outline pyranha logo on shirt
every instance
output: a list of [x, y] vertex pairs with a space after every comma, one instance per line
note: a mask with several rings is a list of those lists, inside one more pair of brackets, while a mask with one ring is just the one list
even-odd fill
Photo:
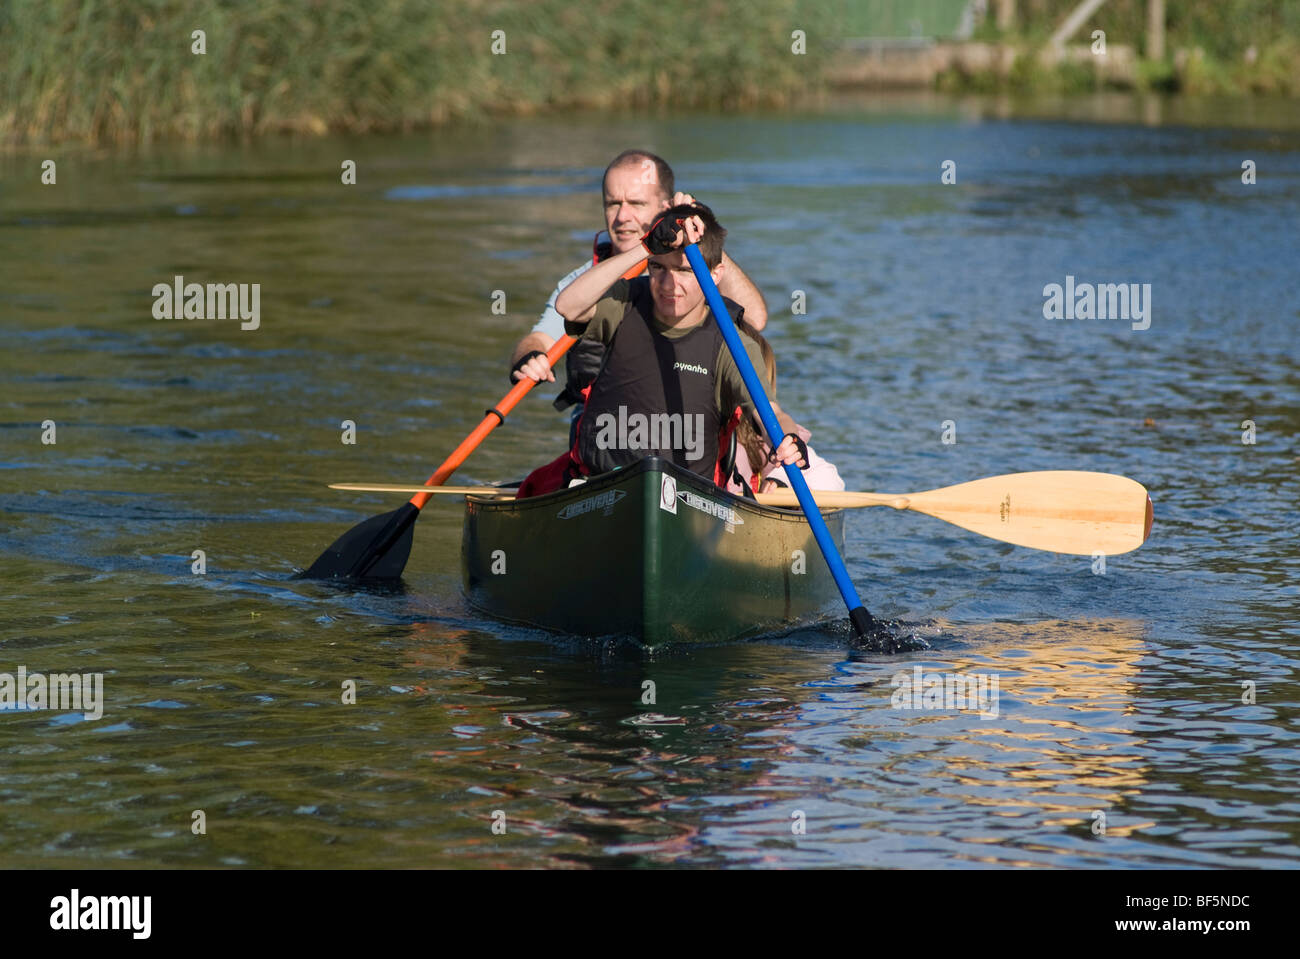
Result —
[[672, 369], [698, 373], [705, 375], [709, 374], [708, 369], [698, 365], [689, 364], [677, 361]]

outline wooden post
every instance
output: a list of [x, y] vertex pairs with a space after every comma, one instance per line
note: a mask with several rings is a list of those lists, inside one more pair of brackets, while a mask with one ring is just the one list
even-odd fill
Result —
[[1148, 0], [1148, 16], [1147, 59], [1159, 61], [1165, 59], [1165, 5], [1164, 0]]
[[996, 22], [997, 28], [1001, 31], [1005, 31], [1009, 30], [1014, 26], [1016, 18], [1016, 4], [1015, 0], [997, 0], [996, 9]]

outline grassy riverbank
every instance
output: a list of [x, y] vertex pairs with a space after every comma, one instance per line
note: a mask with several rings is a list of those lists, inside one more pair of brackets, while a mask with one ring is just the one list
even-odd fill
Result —
[[[0, 104], [0, 137], [14, 144], [56, 141], [130, 142], [173, 137], [197, 139], [288, 131], [312, 132], [408, 129], [458, 118], [560, 107], [635, 105], [742, 107], [777, 102], [818, 83], [833, 37], [823, 4], [786, 0], [749, 0], [744, 5], [712, 0], [464, 0], [460, 2], [260, 0], [249, 2], [143, 0], [120, 5], [58, 0], [11, 0], [0, 8]], [[807, 54], [792, 54], [794, 29], [806, 31]], [[206, 53], [193, 53], [195, 29], [204, 31]]]

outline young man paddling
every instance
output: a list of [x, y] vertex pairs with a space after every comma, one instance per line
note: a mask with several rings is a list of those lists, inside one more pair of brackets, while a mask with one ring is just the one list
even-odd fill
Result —
[[[600, 261], [635, 249], [645, 256], [640, 241], [658, 215], [672, 205], [692, 201], [688, 194], [676, 193], [673, 170], [662, 158], [643, 150], [627, 150], [615, 157], [602, 177], [602, 196], [608, 241], [594, 243], [592, 259], [560, 280], [536, 326], [517, 345], [511, 357], [511, 382], [527, 377], [537, 381], [556, 381], [544, 354], [564, 332], [564, 319], [555, 308], [560, 292]], [[603, 346], [592, 339], [574, 344], [566, 356], [568, 383], [554, 404], [558, 410], [581, 402], [581, 390], [593, 380], [603, 359]], [[765, 326], [767, 314], [761, 293], [738, 266], [724, 254], [725, 271], [720, 291], [743, 306], [751, 325], [760, 330]], [[575, 410], [575, 420], [581, 411]]]
[[[725, 232], [706, 207], [691, 204], [672, 207], [661, 215], [638, 246], [610, 257], [574, 280], [558, 297], [556, 307], [565, 318], [565, 331], [605, 345], [607, 352], [602, 370], [586, 392], [586, 403], [570, 454], [532, 474], [520, 489], [520, 497], [548, 492], [578, 475], [590, 475], [633, 464], [648, 455], [659, 455], [712, 481], [716, 475], [719, 429], [737, 406], [755, 416], [754, 405], [682, 249], [686, 242], [696, 242], [716, 284], [721, 282], [727, 268], [722, 256]], [[797, 436], [787, 435], [776, 451], [777, 460], [807, 468], [806, 446]], [[648, 276], [624, 281], [621, 276], [649, 253]], [[756, 341], [744, 339], [751, 362], [762, 369], [764, 360]], [[783, 429], [792, 435], [797, 427], [791, 418], [774, 406]], [[734, 319], [742, 317], [743, 307], [723, 298]]]

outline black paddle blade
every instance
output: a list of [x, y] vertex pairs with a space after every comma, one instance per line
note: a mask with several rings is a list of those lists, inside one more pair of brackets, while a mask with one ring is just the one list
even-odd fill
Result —
[[412, 544], [414, 525], [420, 511], [409, 502], [395, 511], [375, 516], [355, 526], [334, 542], [299, 578], [365, 580], [396, 579], [400, 577], [407, 562]]

